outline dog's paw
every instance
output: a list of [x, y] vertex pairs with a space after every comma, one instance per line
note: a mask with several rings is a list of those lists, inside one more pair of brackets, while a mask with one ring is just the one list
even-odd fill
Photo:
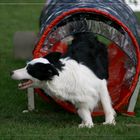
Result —
[[113, 120], [109, 120], [104, 122], [103, 125], [116, 125], [116, 122], [114, 118]]
[[113, 110], [112, 112], [107, 114], [105, 120], [106, 121], [102, 124], [105, 125], [116, 125], [116, 123], [115, 119], [116, 115], [117, 115], [115, 111]]
[[79, 123], [79, 128], [84, 128], [85, 127], [90, 128], [94, 127], [94, 124], [92, 123], [81, 123], [80, 125]]

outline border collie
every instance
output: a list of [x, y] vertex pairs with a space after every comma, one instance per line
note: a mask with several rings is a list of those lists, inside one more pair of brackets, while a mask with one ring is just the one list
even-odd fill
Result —
[[90, 128], [94, 126], [91, 115], [91, 113], [98, 104], [99, 101], [101, 101], [105, 115], [105, 122], [102, 124], [111, 124], [115, 125], [115, 112], [113, 108], [107, 87], [108, 71], [108, 61], [107, 50], [106, 46], [97, 40], [93, 33], [78, 33], [80, 34], [75, 34], [66, 54], [62, 56], [60, 52], [54, 52], [50, 53], [44, 57], [34, 59], [28, 63], [25, 67], [11, 72], [11, 77], [16, 80], [24, 80], [24, 82], [18, 85], [20, 89], [25, 89], [29, 87], [37, 87], [42, 89], [50, 96], [54, 96], [62, 100], [71, 102], [77, 109], [77, 113], [82, 120], [82, 122], [78, 127], [88, 127]]

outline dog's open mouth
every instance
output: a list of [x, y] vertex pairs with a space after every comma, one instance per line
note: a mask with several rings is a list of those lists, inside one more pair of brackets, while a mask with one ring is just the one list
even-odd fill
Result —
[[18, 84], [18, 88], [21, 89], [25, 89], [31, 86], [32, 86], [33, 82], [32, 80], [28, 79], [24, 79]]

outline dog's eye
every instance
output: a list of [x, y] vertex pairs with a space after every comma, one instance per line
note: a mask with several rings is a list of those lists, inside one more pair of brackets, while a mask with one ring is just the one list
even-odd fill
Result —
[[31, 69], [32, 67], [31, 63], [30, 65], [29, 63], [26, 68], [27, 70], [27, 71]]
[[52, 73], [52, 71], [50, 70], [47, 71], [50, 73]]

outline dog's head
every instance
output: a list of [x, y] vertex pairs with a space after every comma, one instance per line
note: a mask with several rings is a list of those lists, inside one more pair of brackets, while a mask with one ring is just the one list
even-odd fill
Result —
[[61, 57], [61, 53], [57, 52], [53, 52], [45, 56], [45, 57], [33, 59], [33, 60], [27, 63], [27, 65], [23, 68], [12, 71], [11, 74], [12, 79], [17, 80], [24, 81], [18, 85], [20, 89], [25, 89], [31, 86], [33, 86], [37, 87], [41, 81], [45, 81], [50, 80], [55, 76], [59, 76], [59, 72], [56, 66], [56, 64], [58, 65], [60, 57]]

